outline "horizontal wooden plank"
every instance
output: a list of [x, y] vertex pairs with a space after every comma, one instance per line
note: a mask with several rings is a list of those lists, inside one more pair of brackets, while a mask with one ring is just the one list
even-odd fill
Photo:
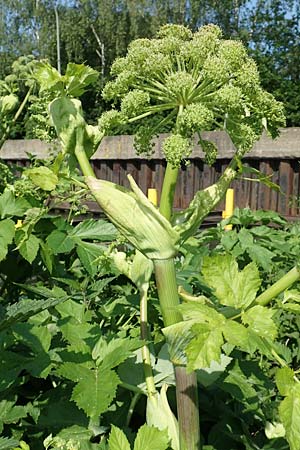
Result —
[[[277, 139], [273, 140], [265, 134], [261, 138], [254, 146], [252, 150], [244, 158], [260, 158], [289, 159], [300, 158], [300, 127], [290, 128], [282, 129], [280, 135]], [[0, 152], [0, 158], [12, 160], [20, 160], [28, 159], [28, 153], [32, 154], [42, 159], [48, 157], [50, 153], [58, 151], [59, 147], [59, 143], [46, 143], [35, 139], [33, 140], [7, 140], [4, 144]], [[137, 156], [134, 150], [133, 141], [133, 136], [125, 135], [108, 137], [104, 138], [98, 149], [91, 159], [96, 160], [121, 160], [146, 159], [145, 156]], [[216, 144], [219, 150], [218, 159], [229, 159], [233, 156], [235, 149], [230, 139], [226, 133], [222, 131], [217, 131], [213, 132], [204, 132], [202, 135], [204, 139], [210, 140]], [[159, 160], [164, 159], [162, 151], [162, 143], [166, 135], [160, 135], [154, 141], [153, 154], [150, 158]], [[195, 137], [195, 147], [190, 159], [203, 159], [204, 155]]]

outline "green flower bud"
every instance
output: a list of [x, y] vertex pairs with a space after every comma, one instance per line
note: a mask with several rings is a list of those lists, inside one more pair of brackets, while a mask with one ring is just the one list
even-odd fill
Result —
[[166, 159], [173, 167], [179, 167], [182, 161], [190, 155], [192, 150], [191, 145], [191, 139], [186, 138], [179, 134], [172, 134], [165, 139], [163, 143], [163, 147], [162, 149]]
[[179, 236], [173, 229], [168, 220], [164, 218], [138, 187], [131, 176], [128, 177], [132, 190], [132, 192], [116, 184], [103, 180], [98, 180], [92, 177], [87, 177], [86, 182], [101, 208], [111, 221], [135, 248], [145, 255], [148, 259], [168, 259], [174, 256], [177, 252], [176, 244], [178, 240]]
[[147, 425], [156, 427], [161, 430], [167, 429], [168, 434], [171, 444], [173, 450], [180, 450], [179, 441], [179, 429], [177, 420], [174, 415], [169, 405], [166, 393], [167, 389], [167, 385], [163, 384], [160, 392], [148, 397], [147, 402], [146, 415]]
[[17, 96], [13, 94], [8, 94], [10, 95], [7, 95], [0, 97], [0, 114], [6, 114], [12, 112], [16, 107], [18, 103], [18, 98]]

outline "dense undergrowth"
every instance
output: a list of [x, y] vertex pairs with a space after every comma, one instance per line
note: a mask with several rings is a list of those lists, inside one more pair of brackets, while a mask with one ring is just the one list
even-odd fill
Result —
[[[106, 221], [88, 218], [77, 224], [76, 217], [78, 210], [76, 206], [66, 219], [52, 212], [49, 192], [35, 184], [24, 174], [21, 178], [6, 167], [7, 182], [3, 184], [0, 199], [1, 264], [0, 381], [0, 449], [18, 447], [36, 449], [50, 448], [73, 449], [106, 449], [111, 426], [124, 430], [130, 442], [145, 419], [145, 387], [139, 346], [139, 301], [136, 287], [117, 270], [110, 256], [116, 247], [128, 253], [132, 251], [117, 235], [115, 228]], [[232, 350], [228, 343], [224, 345], [220, 363], [213, 363], [210, 368], [198, 370], [200, 410], [202, 436], [207, 449], [225, 450], [252, 449], [289, 449], [278, 415], [278, 407], [285, 394], [276, 388], [276, 372], [279, 367], [297, 371], [300, 356], [299, 351], [300, 322], [298, 316], [300, 296], [296, 286], [274, 300], [269, 322], [257, 320], [256, 326], [275, 339], [277, 327], [276, 350], [272, 357], [254, 351], [251, 355], [238, 349]], [[289, 270], [297, 259], [300, 243], [298, 223], [290, 224], [274, 212], [253, 212], [248, 209], [236, 210], [230, 221], [234, 226], [232, 231], [224, 231], [225, 220], [213, 228], [199, 232], [185, 244], [181, 254], [176, 261], [178, 282], [185, 300], [190, 296], [214, 298], [213, 282], [204, 268], [220, 265], [219, 284], [226, 283], [222, 258], [227, 258], [226, 263], [233, 270], [237, 261], [240, 275], [250, 262], [258, 268], [262, 291]], [[151, 319], [151, 347], [156, 385], [168, 384], [169, 401], [175, 411], [174, 375], [162, 333], [156, 288], [151, 284], [149, 315]], [[73, 185], [73, 204], [77, 206], [81, 188]], [[28, 188], [20, 190], [20, 183]], [[95, 419], [101, 416], [100, 424]]]

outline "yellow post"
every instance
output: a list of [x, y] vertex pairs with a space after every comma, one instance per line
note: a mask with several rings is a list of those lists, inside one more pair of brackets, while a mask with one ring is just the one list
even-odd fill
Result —
[[[234, 205], [234, 189], [231, 189], [231, 188], [227, 190], [226, 194], [225, 205], [225, 209], [222, 213], [222, 216], [224, 219], [229, 218], [233, 215]], [[225, 230], [227, 231], [232, 229], [232, 224], [230, 224], [225, 226]]]
[[153, 188], [149, 188], [148, 190], [148, 194], [147, 195], [149, 200], [150, 200], [156, 207], [158, 203], [157, 194], [157, 189]]

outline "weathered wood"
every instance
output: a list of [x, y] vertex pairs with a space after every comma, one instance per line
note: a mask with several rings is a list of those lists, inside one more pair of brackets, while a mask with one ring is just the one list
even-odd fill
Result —
[[[231, 186], [235, 188], [235, 205], [242, 208], [247, 206], [257, 209], [272, 209], [286, 216], [295, 217], [300, 213], [299, 203], [300, 187], [300, 128], [289, 128], [282, 131], [280, 138], [273, 141], [265, 136], [257, 143], [246, 159], [245, 164], [256, 168], [268, 176], [275, 183], [279, 185], [283, 193], [279, 193], [257, 182], [240, 179], [234, 181]], [[147, 159], [136, 156], [133, 150], [133, 142], [131, 136], [107, 137], [91, 160], [97, 177], [118, 183], [124, 186], [129, 187], [127, 176], [129, 172], [144, 192], [151, 187], [161, 190], [166, 163], [162, 158], [161, 147], [163, 135], [156, 140], [154, 159]], [[233, 145], [223, 132], [206, 133], [205, 138], [215, 140], [220, 150], [219, 158], [212, 168], [203, 163], [203, 155], [198, 146], [191, 156], [189, 165], [180, 172], [175, 198], [174, 207], [180, 209], [186, 208], [196, 192], [208, 186], [217, 180], [228, 164], [233, 153]], [[49, 157], [49, 152], [56, 152], [59, 148], [37, 140], [17, 141], [6, 141], [0, 153], [0, 157], [9, 164], [15, 164], [21, 167], [29, 165], [28, 153], [32, 154], [41, 159]], [[217, 206], [217, 211], [224, 209], [224, 200]], [[254, 175], [247, 175], [252, 180]]]

